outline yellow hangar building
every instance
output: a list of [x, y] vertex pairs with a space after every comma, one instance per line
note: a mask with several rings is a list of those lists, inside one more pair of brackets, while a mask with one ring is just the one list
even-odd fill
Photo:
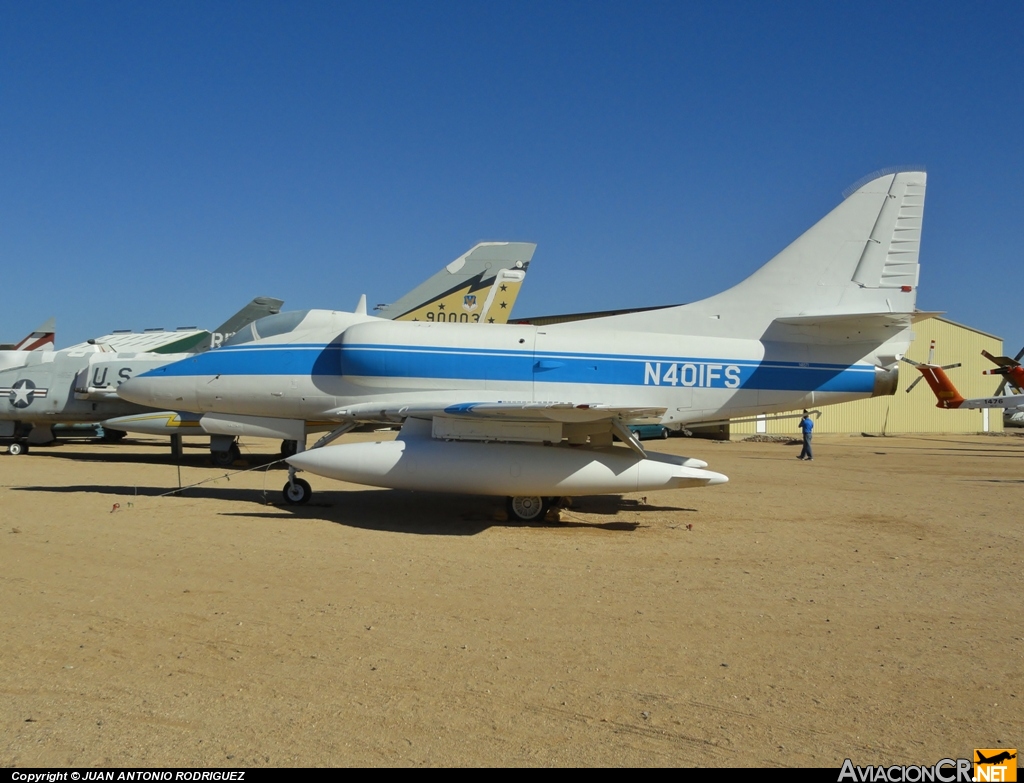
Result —
[[[912, 365], [901, 363], [898, 387], [894, 395], [820, 407], [820, 416], [815, 418], [814, 434], [837, 433], [902, 434], [913, 433], [974, 433], [1003, 431], [1002, 410], [947, 410], [936, 407], [936, 398], [923, 379], [908, 395], [907, 388], [921, 375]], [[975, 398], [993, 395], [1000, 381], [999, 377], [981, 374], [984, 370], [994, 368], [993, 364], [980, 354], [983, 349], [996, 356], [1003, 354], [1002, 339], [940, 317], [934, 317], [915, 323], [915, 339], [906, 357], [919, 362], [927, 362], [931, 340], [937, 342], [933, 362], [942, 366], [962, 362], [962, 367], [947, 370], [947, 374], [964, 398]], [[799, 411], [793, 411], [794, 418], [730, 422], [727, 436], [732, 439], [740, 439], [758, 434], [798, 436]]]

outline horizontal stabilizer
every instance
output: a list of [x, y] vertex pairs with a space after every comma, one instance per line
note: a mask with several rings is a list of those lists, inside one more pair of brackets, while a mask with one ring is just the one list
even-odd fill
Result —
[[825, 328], [840, 328], [846, 331], [860, 327], [867, 328], [884, 328], [889, 327], [904, 328], [915, 320], [911, 313], [864, 313], [860, 314], [831, 314], [805, 315], [780, 318], [776, 319], [776, 323], [798, 326], [815, 326]]
[[868, 326], [904, 326], [908, 324], [916, 323], [942, 315], [944, 311], [915, 311], [910, 313], [877, 312], [873, 313], [805, 315], [786, 317], [776, 319], [777, 323], [797, 325], [839, 326], [845, 329], [851, 327], [855, 328], [859, 325]]

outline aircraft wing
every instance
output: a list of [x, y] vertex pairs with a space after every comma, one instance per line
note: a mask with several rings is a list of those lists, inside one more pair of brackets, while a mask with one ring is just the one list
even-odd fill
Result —
[[431, 403], [418, 403], [387, 408], [371, 403], [337, 409], [331, 415], [347, 421], [385, 421], [430, 420], [434, 438], [442, 440], [560, 442], [565, 434], [577, 446], [595, 446], [610, 445], [613, 434], [643, 459], [648, 456], [638, 438], [624, 423], [644, 419], [662, 419], [666, 408], [615, 407], [594, 403], [549, 402], [497, 402]]
[[660, 418], [667, 412], [665, 408], [616, 407], [593, 403], [551, 402], [479, 402], [439, 403], [419, 403], [389, 407], [368, 403], [340, 408], [331, 412], [331, 416], [340, 419], [375, 421], [400, 421], [410, 418], [427, 419], [437, 417], [451, 417], [508, 421], [539, 422], [582, 423], [618, 420], [627, 421], [642, 419]]

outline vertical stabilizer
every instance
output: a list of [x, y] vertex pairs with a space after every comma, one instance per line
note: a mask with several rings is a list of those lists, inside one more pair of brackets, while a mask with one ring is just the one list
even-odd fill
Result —
[[380, 317], [394, 320], [484, 323], [506, 323], [536, 248], [536, 244], [517, 242], [487, 242], [478, 244], [391, 305], [377, 307]]
[[802, 332], [816, 326], [835, 331], [830, 324], [846, 319], [840, 331], [851, 330], [849, 316], [907, 316], [915, 311], [919, 268], [919, 255], [926, 183], [926, 173], [914, 170], [882, 173], [855, 188], [838, 206], [748, 278], [721, 294], [685, 306], [605, 318], [605, 325], [618, 329], [668, 332], [701, 336], [762, 338], [775, 321], [803, 319]]
[[910, 177], [909, 173], [893, 175], [887, 195], [870, 236], [867, 241], [853, 276], [853, 281], [864, 288], [902, 289], [909, 286], [916, 290], [918, 282], [919, 256], [924, 205], [925, 179], [923, 172], [917, 177]]
[[14, 350], [25, 351], [34, 351], [38, 350], [47, 351], [52, 351], [54, 348], [55, 336], [55, 319], [52, 317], [13, 347]]
[[218, 347], [235, 333], [251, 323], [263, 317], [279, 313], [283, 304], [283, 300], [269, 297], [256, 297], [248, 304], [215, 330], [211, 334], [205, 341], [197, 345], [194, 350], [197, 352]]
[[943, 368], [930, 365], [921, 365], [918, 369], [936, 397], [937, 401], [936, 407], [948, 409], [958, 409], [965, 401], [945, 372]]

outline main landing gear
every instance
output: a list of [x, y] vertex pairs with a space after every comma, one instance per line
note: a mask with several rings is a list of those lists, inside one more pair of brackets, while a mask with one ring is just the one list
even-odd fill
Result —
[[14, 441], [8, 445], [8, 454], [12, 456], [17, 456], [29, 453], [29, 446], [27, 442], [21, 441]]
[[233, 442], [226, 450], [220, 451], [211, 449], [211, 456], [213, 463], [219, 467], [229, 467], [242, 456], [237, 442]]
[[507, 509], [510, 520], [525, 522], [532, 522], [544, 519], [549, 509], [557, 503], [560, 498], [550, 497], [522, 496], [508, 497], [507, 504]]

